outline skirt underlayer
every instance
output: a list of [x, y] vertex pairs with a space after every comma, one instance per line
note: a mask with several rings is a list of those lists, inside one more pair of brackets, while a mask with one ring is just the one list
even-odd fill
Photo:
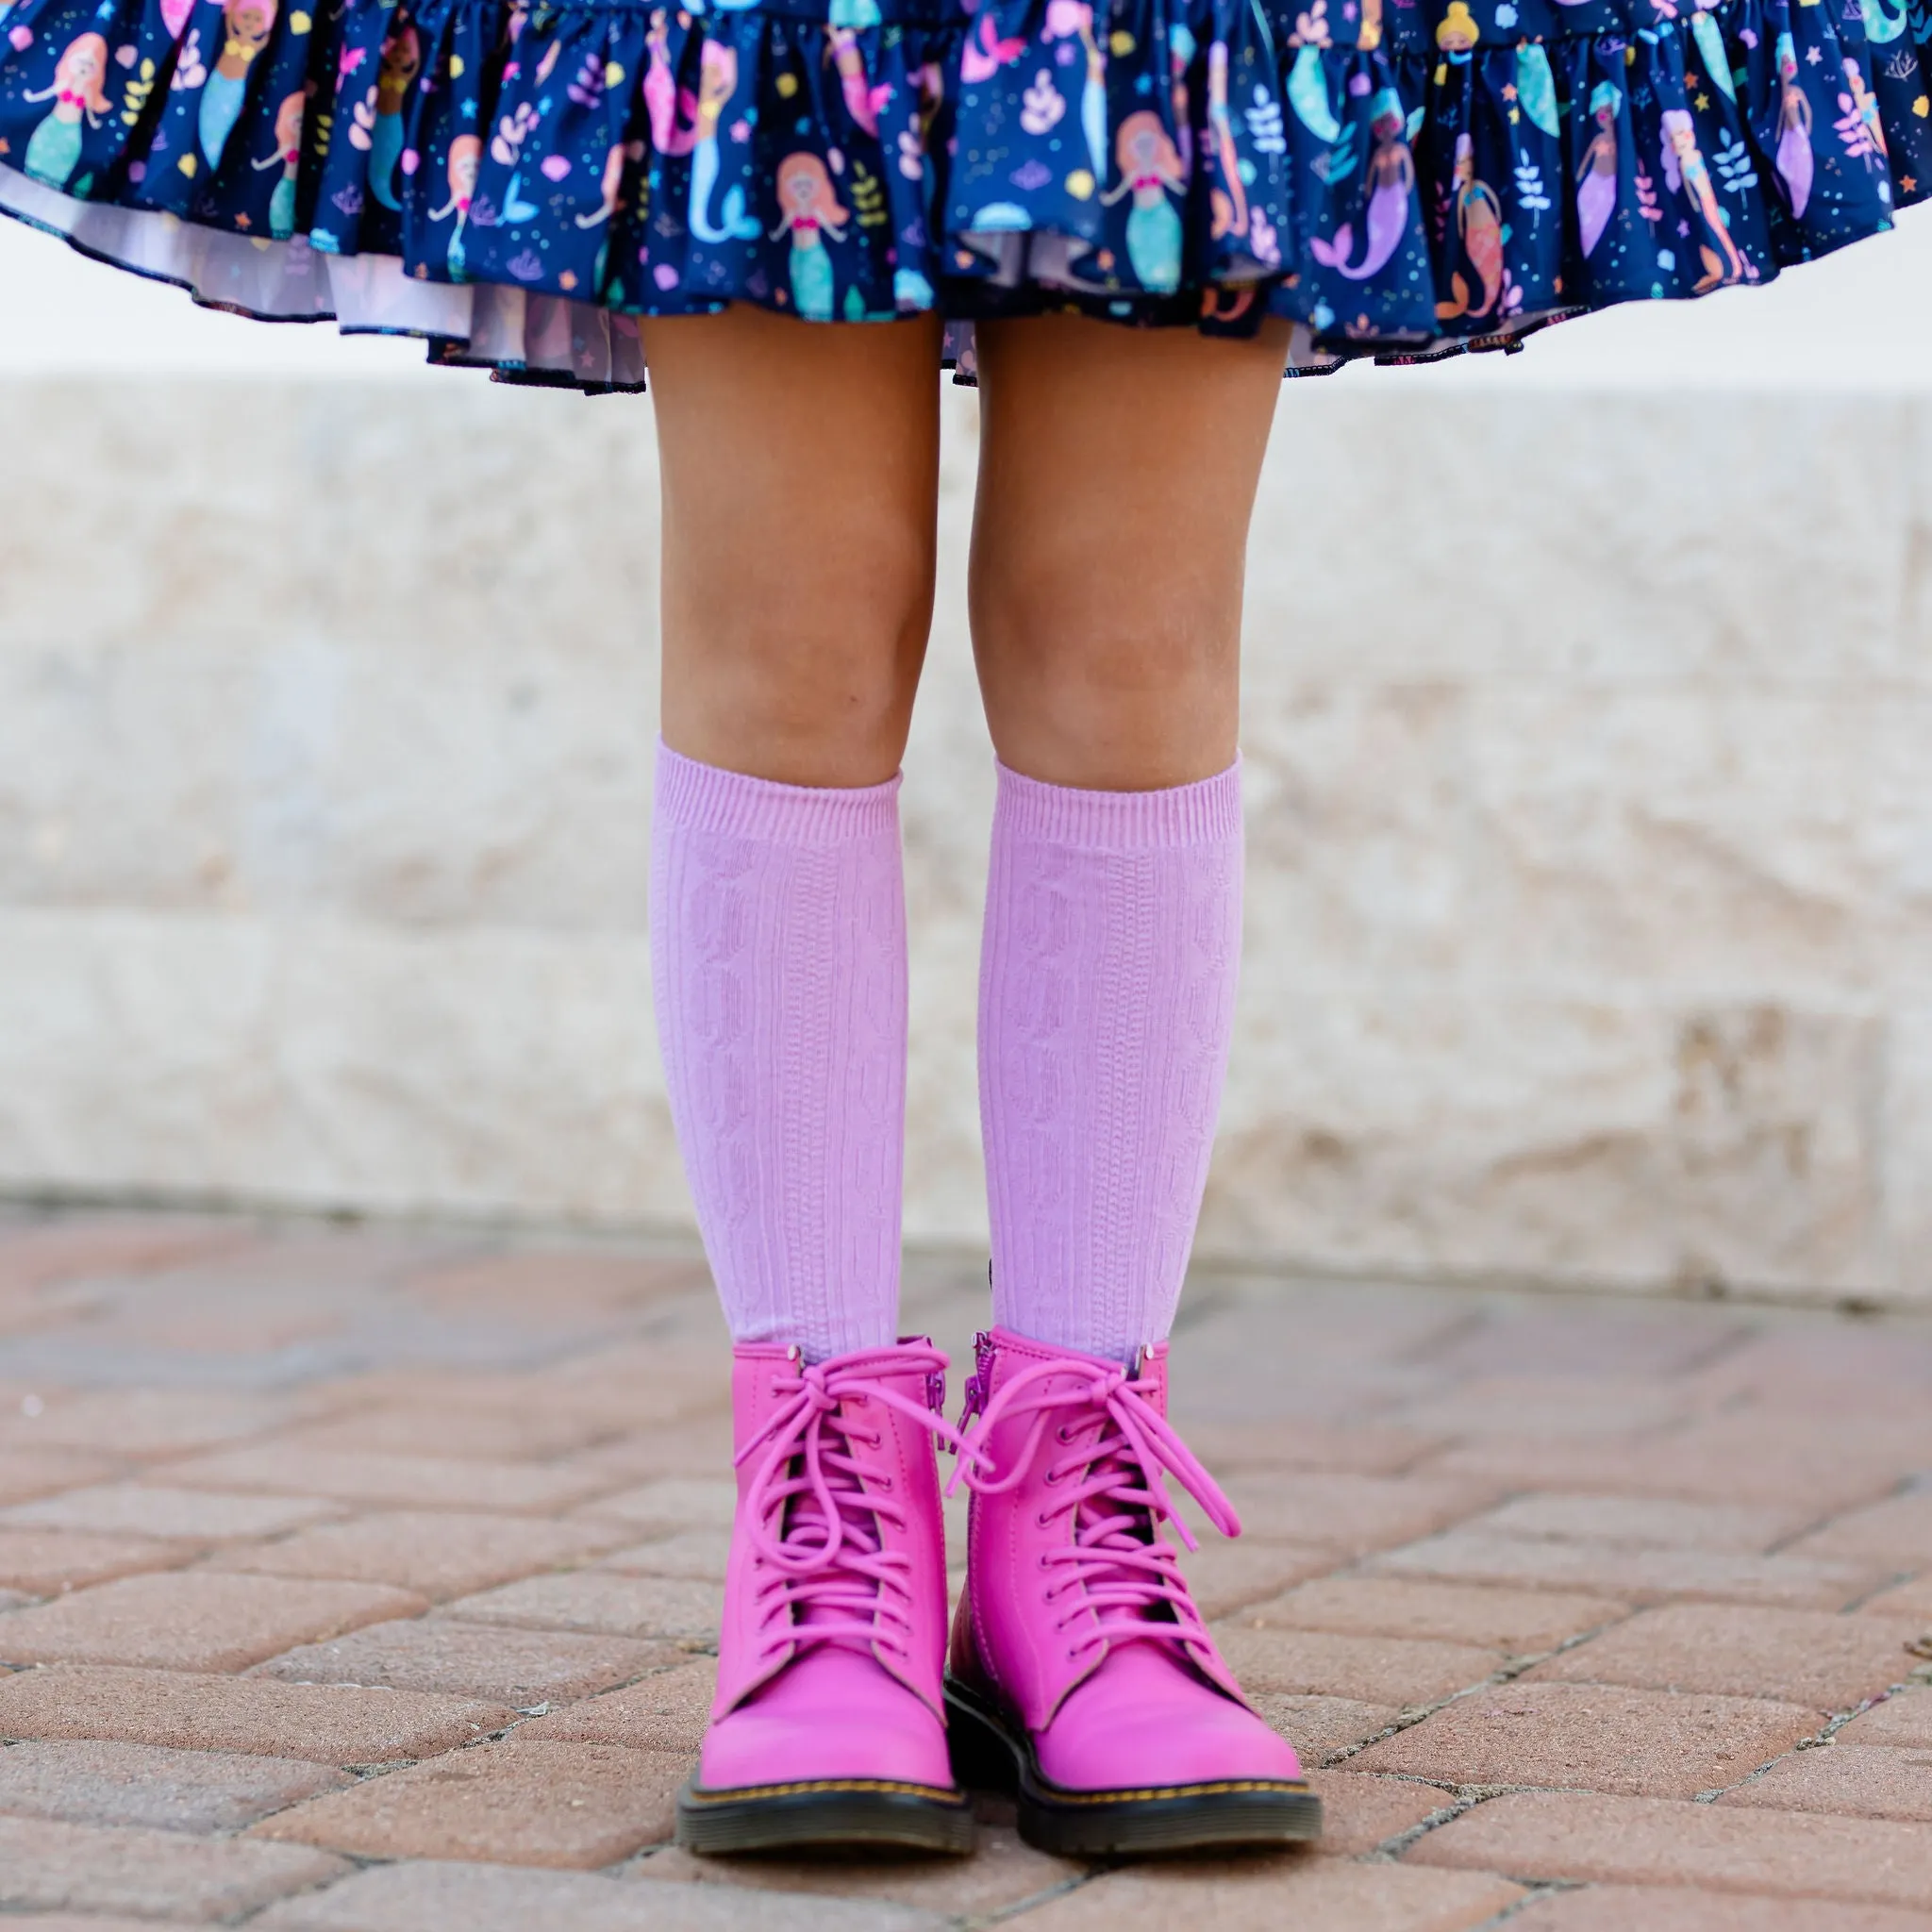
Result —
[[80, 250], [249, 315], [423, 336], [433, 358], [594, 391], [642, 387], [639, 317], [712, 312], [737, 301], [833, 324], [941, 312], [952, 358], [970, 378], [974, 321], [1066, 309], [1124, 323], [1249, 335], [1270, 315], [1293, 324], [1289, 374], [1513, 346], [1538, 325], [1599, 308], [1768, 282], [1784, 267], [1881, 231], [1932, 188], [1926, 0], [782, 0], [682, 8], [631, 0], [0, 0], [0, 209], [63, 236]]

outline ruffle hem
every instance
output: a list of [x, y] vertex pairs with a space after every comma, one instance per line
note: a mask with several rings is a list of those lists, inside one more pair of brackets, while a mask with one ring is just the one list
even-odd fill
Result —
[[1294, 323], [1290, 374], [1517, 345], [1537, 325], [1628, 300], [1683, 297], [1771, 280], [1781, 268], [1881, 231], [1932, 186], [1932, 112], [1922, 65], [1932, 12], [1882, 0], [771, 0], [678, 8], [625, 0], [0, 0], [0, 207], [95, 256], [249, 315], [425, 337], [432, 359], [596, 391], [642, 387], [638, 317], [708, 312], [741, 300], [818, 321], [876, 321], [938, 309], [967, 376], [974, 321], [1068, 308], [1125, 323], [1244, 335], [1273, 315]]

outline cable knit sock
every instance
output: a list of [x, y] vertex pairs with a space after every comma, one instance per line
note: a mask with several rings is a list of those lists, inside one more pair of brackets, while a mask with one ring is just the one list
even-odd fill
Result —
[[893, 1342], [897, 1310], [907, 1044], [907, 949], [896, 779], [858, 790], [799, 788], [734, 774], [684, 758], [659, 742], [648, 908], [655, 1003], [670, 1105], [704, 1241], [735, 1341], [799, 1344], [808, 1361]]
[[1105, 792], [1054, 787], [1000, 768], [981, 967], [980, 1091], [991, 1224], [995, 1320], [1022, 1336], [1124, 1361], [1170, 1331], [1198, 1217], [1229, 1050], [1241, 938], [1242, 851], [1238, 764], [1211, 779], [1161, 791]]

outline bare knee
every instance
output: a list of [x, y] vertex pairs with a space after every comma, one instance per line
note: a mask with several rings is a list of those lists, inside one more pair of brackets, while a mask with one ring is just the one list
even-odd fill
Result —
[[666, 737], [691, 755], [792, 784], [850, 785], [879, 782], [897, 770], [904, 751], [930, 620], [930, 591], [894, 596], [878, 585], [863, 595], [818, 598], [808, 589], [754, 605], [737, 601], [700, 635], [688, 638], [680, 657], [703, 662], [695, 674], [666, 685]]
[[989, 325], [979, 333], [983, 424], [971, 581], [974, 646], [991, 724], [1002, 758], [1028, 774], [1075, 786], [1134, 791], [1187, 782], [1226, 769], [1236, 746], [1241, 590], [1247, 525], [1281, 377], [1286, 330], [1270, 326], [1253, 342], [1214, 341], [1188, 330], [1132, 331], [1080, 318], [1044, 317]]
[[1015, 571], [995, 567], [974, 574], [973, 612], [974, 650], [990, 722], [1002, 760], [1027, 774], [1061, 784], [1106, 790], [1141, 790], [1190, 782], [1225, 769], [1234, 758], [1238, 728], [1240, 581], [1217, 582], [1185, 569], [1106, 577], [1087, 561], [1069, 558], [1060, 567]]
[[729, 572], [666, 571], [664, 727], [666, 741], [687, 755], [783, 782], [810, 785], [858, 785], [881, 781], [899, 769], [933, 611], [933, 557], [930, 538], [916, 530], [872, 530], [828, 550], [775, 534], [773, 544], [735, 549]]
[[723, 314], [654, 325], [648, 333], [663, 476], [663, 733], [686, 755], [779, 781], [820, 786], [858, 786], [890, 777], [902, 755], [932, 610], [938, 467], [938, 322], [870, 331], [826, 329], [739, 305]]

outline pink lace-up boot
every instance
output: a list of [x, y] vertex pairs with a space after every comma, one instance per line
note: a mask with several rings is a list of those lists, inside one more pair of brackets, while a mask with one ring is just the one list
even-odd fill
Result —
[[973, 1816], [950, 1771], [941, 1688], [945, 1612], [943, 1534], [934, 1439], [955, 1437], [942, 1416], [946, 1357], [925, 1341], [907, 1341], [805, 1366], [796, 1349], [746, 1343], [734, 1350], [734, 1402], [739, 1494], [727, 1567], [718, 1690], [696, 1778], [678, 1798], [677, 1841], [698, 1854], [867, 1844], [965, 1854], [973, 1848]]
[[1031, 1843], [1055, 1853], [1092, 1856], [1307, 1840], [1320, 1836], [1321, 1811], [1292, 1751], [1246, 1703], [1194, 1605], [1161, 1525], [1174, 1512], [1164, 1475], [1177, 1480], [1225, 1535], [1240, 1533], [1234, 1509], [1166, 1421], [1166, 1344], [1146, 1349], [1135, 1370], [998, 1329], [979, 1338], [977, 1370], [968, 1388], [965, 1442], [958, 1475], [971, 1489], [968, 1583], [954, 1626], [946, 1692], [955, 1766], [963, 1783], [1017, 1790], [1019, 1829]]

